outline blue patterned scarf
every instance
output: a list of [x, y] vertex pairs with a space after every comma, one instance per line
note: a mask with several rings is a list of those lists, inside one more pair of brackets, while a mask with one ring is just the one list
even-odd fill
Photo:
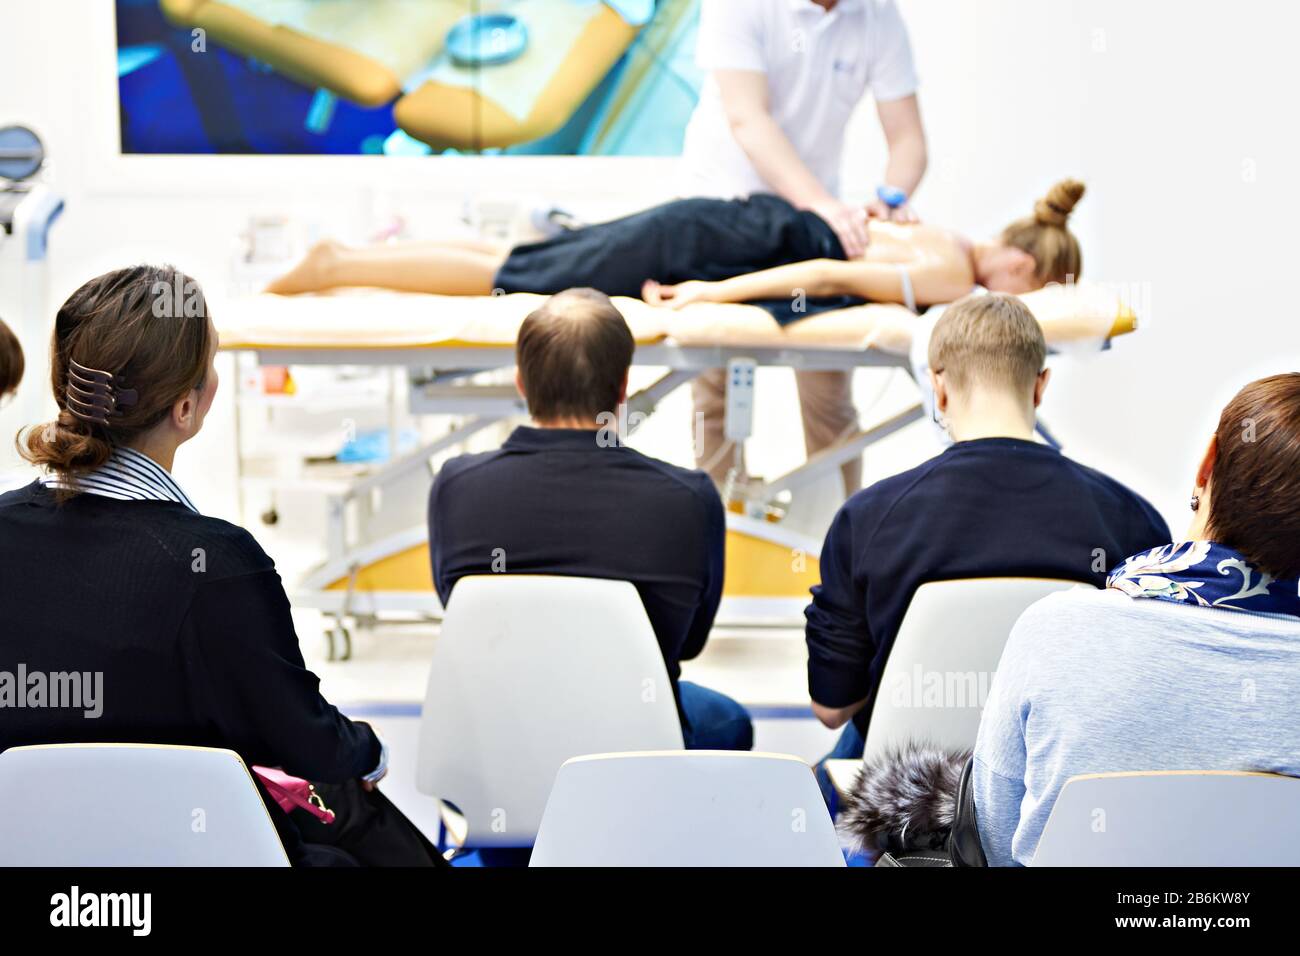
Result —
[[1128, 558], [1110, 573], [1106, 585], [1135, 598], [1147, 598], [1261, 614], [1290, 616], [1300, 619], [1300, 578], [1277, 579], [1255, 568], [1237, 551], [1207, 540], [1166, 545]]

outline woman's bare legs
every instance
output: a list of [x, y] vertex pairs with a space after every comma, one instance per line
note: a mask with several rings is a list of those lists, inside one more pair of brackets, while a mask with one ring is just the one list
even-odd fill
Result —
[[487, 240], [449, 240], [444, 242], [413, 242], [354, 248], [332, 241], [319, 242], [299, 264], [283, 276], [269, 284], [265, 291], [277, 294], [295, 294], [348, 286], [376, 287], [400, 291], [456, 295], [488, 295], [492, 293], [494, 277], [508, 255], [509, 246]]

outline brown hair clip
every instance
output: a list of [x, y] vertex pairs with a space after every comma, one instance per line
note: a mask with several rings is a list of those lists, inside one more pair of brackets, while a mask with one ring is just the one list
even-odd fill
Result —
[[111, 373], [87, 368], [69, 359], [68, 382], [65, 399], [68, 411], [80, 420], [95, 424], [106, 425], [110, 417], [121, 417], [123, 408], [133, 406], [137, 403], [138, 397], [136, 390], [119, 387], [115, 382], [115, 376]]

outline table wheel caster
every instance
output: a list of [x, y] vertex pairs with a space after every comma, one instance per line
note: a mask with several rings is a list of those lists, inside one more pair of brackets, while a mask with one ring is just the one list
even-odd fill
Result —
[[327, 660], [331, 662], [351, 660], [352, 654], [352, 641], [349, 629], [341, 625], [326, 630], [325, 634], [327, 645]]

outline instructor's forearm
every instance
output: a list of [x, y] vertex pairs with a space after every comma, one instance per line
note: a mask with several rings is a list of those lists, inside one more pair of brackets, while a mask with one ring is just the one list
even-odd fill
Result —
[[817, 203], [833, 198], [821, 183], [812, 173], [780, 127], [769, 114], [760, 113], [732, 123], [733, 136], [760, 175], [772, 188], [774, 192], [799, 208], [807, 208]]
[[913, 194], [921, 181], [928, 167], [928, 151], [926, 141], [923, 133], [918, 132], [901, 138], [890, 147], [889, 158], [885, 174], [885, 183], [903, 190], [909, 197]]

